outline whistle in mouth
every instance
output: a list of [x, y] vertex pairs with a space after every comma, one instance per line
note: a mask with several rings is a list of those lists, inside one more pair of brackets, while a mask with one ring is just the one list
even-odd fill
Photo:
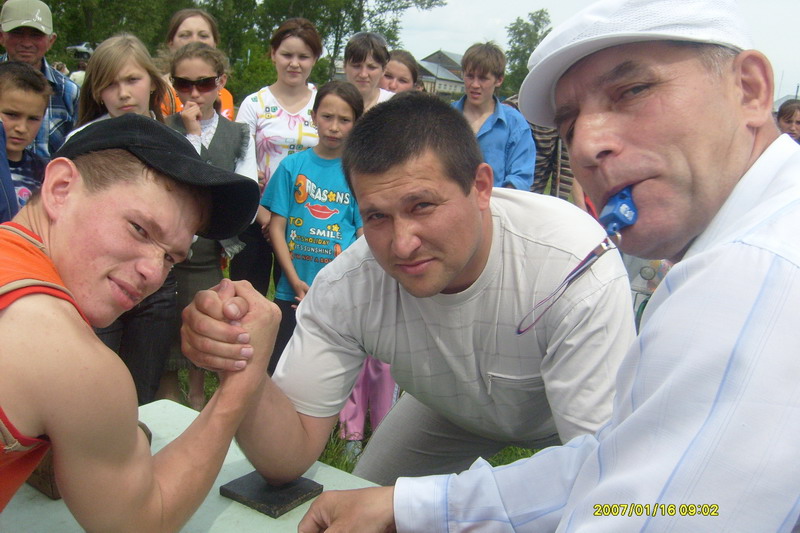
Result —
[[599, 222], [605, 229], [608, 235], [614, 235], [619, 233], [622, 229], [635, 223], [637, 219], [637, 211], [631, 193], [631, 187], [627, 187], [610, 198], [602, 210], [599, 216]]

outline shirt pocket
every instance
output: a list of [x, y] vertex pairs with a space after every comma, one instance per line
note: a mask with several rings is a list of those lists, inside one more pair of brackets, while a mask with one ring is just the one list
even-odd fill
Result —
[[488, 379], [487, 392], [490, 396], [498, 396], [508, 392], [513, 392], [518, 391], [527, 395], [531, 390], [544, 391], [544, 382], [541, 374], [523, 375], [513, 375], [494, 372], [487, 372]]
[[532, 440], [555, 434], [552, 416], [545, 389], [544, 380], [540, 374], [515, 375], [493, 372], [487, 372], [488, 383], [487, 392], [491, 400], [496, 418], [495, 423], [499, 432], [505, 435], [507, 440]]

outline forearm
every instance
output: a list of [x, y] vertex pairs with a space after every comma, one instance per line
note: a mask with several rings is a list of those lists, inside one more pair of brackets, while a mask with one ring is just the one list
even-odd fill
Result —
[[286, 225], [286, 218], [273, 214], [271, 220], [269, 231], [274, 253], [283, 273], [287, 278], [287, 280], [292, 286], [300, 280], [293, 263], [286, 239], [285, 229]]
[[253, 400], [236, 436], [239, 446], [253, 465], [266, 479], [275, 484], [286, 483], [301, 476], [321, 455], [337, 417], [317, 418], [299, 414], [290, 400], [271, 379], [267, 379], [264, 385]]
[[[161, 518], [160, 531], [177, 531], [191, 516], [203, 501], [217, 477], [236, 431], [246, 412], [248, 404], [244, 397], [225, 399], [225, 391], [218, 391], [188, 429], [153, 457], [153, 473], [158, 495], [152, 502], [156, 507], [152, 509], [151, 516]], [[157, 530], [145, 528], [140, 530]]]
[[241, 321], [241, 325], [248, 331], [253, 348], [253, 354], [245, 369], [240, 371], [220, 373], [220, 385], [208, 404], [187, 430], [154, 457], [153, 476], [158, 486], [166, 530], [176, 529], [186, 520], [202, 501], [216, 478], [236, 431], [249, 411], [253, 401], [267, 380], [266, 369], [274, 344], [281, 313], [276, 306], [261, 297], [247, 292], [248, 284], [240, 287], [249, 299], [250, 311]]
[[271, 216], [269, 211], [267, 209], [260, 205], [257, 210], [256, 217], [256, 221], [262, 228], [270, 223]]

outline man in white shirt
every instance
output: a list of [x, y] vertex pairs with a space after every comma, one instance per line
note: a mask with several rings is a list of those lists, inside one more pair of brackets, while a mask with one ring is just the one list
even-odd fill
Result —
[[622, 231], [622, 251], [646, 258], [666, 257], [679, 261], [658, 287], [645, 313], [639, 336], [620, 367], [612, 420], [593, 436], [586, 435], [505, 467], [493, 468], [480, 459], [464, 474], [399, 479], [394, 487], [326, 493], [316, 501], [298, 528], [301, 532], [332, 531], [613, 531], [793, 531], [800, 515], [800, 471], [796, 450], [800, 435], [800, 343], [796, 322], [800, 309], [800, 249], [796, 236], [800, 221], [800, 146], [779, 133], [772, 118], [773, 75], [768, 59], [752, 48], [741, 16], [733, 0], [601, 0], [551, 32], [531, 56], [529, 75], [521, 88], [520, 109], [532, 123], [555, 126], [568, 145], [576, 176], [597, 206], [628, 186], [639, 211], [638, 222]]
[[[297, 309], [297, 326], [277, 368], [237, 434], [238, 442], [258, 470], [272, 482], [285, 482], [302, 475], [322, 451], [368, 354], [391, 365], [392, 376], [405, 393], [373, 434], [354, 472], [376, 483], [390, 485], [400, 476], [456, 472], [510, 444], [541, 448], [598, 430], [609, 418], [618, 364], [634, 336], [629, 288], [619, 253], [605, 253], [563, 291], [558, 288], [583, 259], [604, 241], [605, 232], [590, 216], [564, 201], [523, 191], [493, 188], [492, 167], [484, 163], [476, 140], [462, 114], [434, 96], [410, 91], [378, 105], [358, 121], [348, 139], [342, 162], [364, 221], [364, 235], [321, 271]], [[204, 366], [216, 366], [195, 349], [202, 345], [189, 336], [183, 352]], [[197, 318], [191, 306], [185, 316], [191, 330], [209, 332], [213, 326], [194, 326]], [[547, 302], [536, 311], [537, 323], [521, 336], [516, 330], [532, 325], [528, 314], [539, 301]], [[205, 292], [194, 302], [199, 305], [215, 293]], [[237, 327], [227, 325], [231, 340], [236, 340]], [[318, 188], [308, 194], [333, 194]], [[311, 216], [329, 216], [317, 208]]]

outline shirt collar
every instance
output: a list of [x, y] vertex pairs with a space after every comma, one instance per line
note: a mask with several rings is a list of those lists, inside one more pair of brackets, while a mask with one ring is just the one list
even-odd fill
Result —
[[771, 143], [734, 187], [731, 193], [705, 230], [692, 243], [684, 256], [684, 259], [708, 249], [714, 245], [724, 242], [754, 224], [761, 223], [770, 214], [775, 212], [787, 204], [800, 198], [800, 186], [794, 173], [784, 171], [784, 167], [790, 159], [800, 158], [800, 145], [786, 135], [782, 135]]

